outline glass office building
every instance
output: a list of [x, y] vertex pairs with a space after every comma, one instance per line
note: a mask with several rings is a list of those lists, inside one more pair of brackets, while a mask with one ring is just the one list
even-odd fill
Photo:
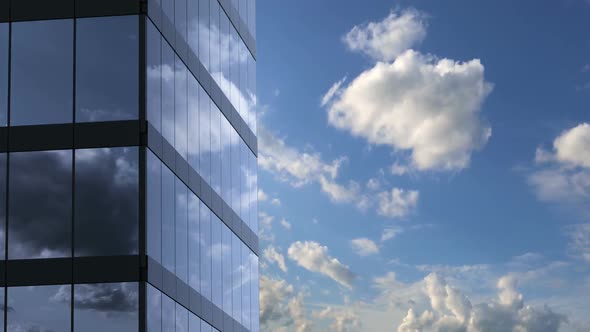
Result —
[[258, 274], [255, 0], [0, 0], [0, 258], [0, 331], [72, 331], [227, 332], [259, 331]]

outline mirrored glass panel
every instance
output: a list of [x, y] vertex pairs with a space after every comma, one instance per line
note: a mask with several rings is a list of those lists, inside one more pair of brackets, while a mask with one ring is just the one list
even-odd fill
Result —
[[175, 332], [175, 303], [172, 299], [165, 295], [162, 295], [162, 332]]
[[138, 33], [139, 25], [137, 16], [115, 16], [107, 17], [77, 19], [76, 24], [76, 122], [112, 121], [137, 119], [139, 114], [138, 107], [138, 72], [139, 46]]
[[147, 78], [147, 119], [156, 130], [161, 133], [162, 129], [161, 124], [162, 91], [161, 86], [162, 74], [161, 37], [160, 33], [149, 19], [146, 19], [147, 35], [146, 40], [147, 48], [146, 52], [147, 70], [146, 76]]
[[138, 314], [138, 283], [104, 283], [102, 284], [82, 284], [74, 286], [74, 331], [87, 332], [98, 332], [107, 331], [118, 332], [137, 331], [139, 319]]
[[188, 332], [188, 327], [189, 323], [188, 310], [178, 303], [176, 303], [175, 312], [175, 322], [176, 332]]
[[189, 286], [200, 292], [200, 214], [200, 209], [201, 203], [197, 196], [189, 190], [188, 195], [188, 258]]
[[5, 254], [6, 226], [6, 195], [7, 183], [6, 179], [7, 171], [7, 154], [3, 153], [0, 153], [0, 260], [4, 259], [6, 258]]
[[9, 202], [8, 253], [8, 259], [23, 259], [65, 257], [71, 256], [72, 202], [72, 150], [62, 150], [60, 151], [21, 152], [10, 154]]
[[180, 179], [176, 178], [176, 193], [175, 197], [176, 201], [175, 222], [176, 234], [175, 238], [176, 250], [176, 276], [186, 283], [188, 283], [188, 202], [187, 193], [188, 189], [184, 183]]
[[161, 292], [149, 284], [147, 284], [146, 293], [147, 301], [147, 332], [162, 332], [162, 296]]
[[173, 50], [166, 41], [162, 41], [162, 69], [161, 67], [162, 82], [162, 136], [174, 147], [175, 129], [175, 121], [174, 117], [175, 109], [175, 91], [174, 87], [175, 79], [175, 54]]
[[12, 22], [11, 100], [11, 125], [25, 125], [63, 123], [72, 122], [73, 118], [72, 106], [73, 100], [73, 20], [52, 20], [48, 21]]
[[201, 332], [201, 327], [200, 329], [201, 323], [201, 321], [199, 317], [192, 313], [189, 313], [189, 332]]
[[146, 175], [147, 197], [147, 254], [156, 261], [162, 263], [161, 233], [162, 229], [162, 162], [147, 148], [147, 170]]
[[176, 57], [175, 64], [175, 69], [174, 73], [175, 77], [174, 87], [175, 91], [175, 112], [174, 116], [175, 120], [175, 137], [174, 146], [178, 153], [187, 161], [187, 148], [188, 140], [187, 133], [188, 129], [187, 122], [188, 118], [187, 117], [187, 79], [188, 71], [186, 67], [179, 57]]
[[0, 126], [6, 126], [7, 124], [8, 91], [8, 81], [9, 59], [9, 23], [0, 23]]
[[165, 166], [162, 166], [162, 265], [171, 272], [175, 273], [175, 206], [176, 202], [175, 197], [175, 177], [171, 170]]
[[138, 147], [119, 148], [83, 149], [75, 150], [75, 199], [74, 230], [75, 256], [96, 256], [129, 255], [138, 253], [138, 231], [139, 191]]
[[201, 202], [200, 213], [200, 240], [201, 266], [200, 270], [201, 278], [200, 282], [201, 294], [210, 301], [212, 300], [212, 282], [211, 280], [212, 276], [211, 243], [211, 211]]
[[8, 288], [7, 296], [8, 300], [7, 321], [7, 330], [11, 332], [32, 331], [44, 331], [67, 332], [71, 330], [71, 285], [57, 285], [53, 286], [42, 286], [12, 287]]

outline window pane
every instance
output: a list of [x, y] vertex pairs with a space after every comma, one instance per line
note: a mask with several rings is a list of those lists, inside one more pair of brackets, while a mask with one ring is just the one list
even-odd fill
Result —
[[58, 151], [27, 152], [11, 153], [10, 157], [9, 200], [9, 214], [8, 259], [23, 259], [61, 257], [71, 256], [72, 180], [72, 152], [68, 150]]
[[210, 0], [199, 0], [199, 52], [198, 56], [201, 62], [208, 71], [210, 70], [210, 66], [209, 55], [210, 49], [209, 45], [210, 41], [209, 36], [209, 4]]
[[49, 21], [41, 21], [12, 23], [12, 42], [11, 107], [11, 125], [17, 125], [48, 124], [53, 123], [65, 123], [72, 122], [73, 82], [73, 20], [51, 20]]
[[221, 191], [223, 200], [230, 205], [231, 205], [231, 137], [231, 132], [232, 128], [230, 122], [224, 117], [226, 116], [221, 115], [221, 133], [220, 137], [221, 155], [221, 169], [222, 174], [221, 179], [222, 183], [222, 189]]
[[190, 48], [195, 55], [198, 55], [199, 25], [199, 16], [198, 18], [199, 10], [199, 0], [188, 0], [187, 7], [188, 31], [188, 44]]
[[230, 75], [230, 27], [230, 23], [229, 19], [222, 9], [220, 12], [220, 49], [221, 75], [220, 79], [221, 83], [221, 89], [228, 98], [230, 95], [229, 85]]
[[205, 91], [201, 88], [200, 93], [200, 108], [199, 106], [200, 114], [199, 120], [200, 124], [199, 134], [200, 132], [200, 165], [199, 170], [200, 174], [207, 183], [211, 184], [211, 146], [210, 123], [210, 105], [211, 103], [209, 97]]
[[176, 276], [186, 283], [188, 283], [188, 224], [187, 215], [188, 211], [187, 192], [187, 187], [182, 181], [176, 178], [176, 198], [175, 221], [176, 235], [175, 239], [176, 245]]
[[175, 0], [175, 25], [177, 33], [183, 41], [187, 41], [187, 0]]
[[5, 243], [6, 239], [5, 235], [6, 219], [6, 193], [7, 183], [6, 179], [7, 165], [7, 155], [4, 153], [0, 153], [0, 260], [6, 259], [5, 252]]
[[174, 0], [162, 0], [162, 6], [164, 17], [164, 18], [168, 19], [171, 23], [172, 24], [174, 24], [174, 13], [175, 15], [174, 8]]
[[139, 25], [137, 16], [110, 17], [90, 18], [78, 19], [76, 23], [76, 122], [110, 121], [137, 119], [139, 114], [138, 105], [138, 69], [139, 49], [138, 31]]
[[175, 273], [175, 190], [175, 176], [165, 165], [162, 168], [162, 265], [171, 272]]
[[162, 44], [162, 120], [162, 136], [174, 147], [174, 132], [175, 128], [174, 113], [175, 99], [174, 80], [175, 58], [175, 54], [173, 50], [167, 42], [163, 41]]
[[189, 313], [189, 332], [201, 332], [201, 322], [200, 318], [192, 313]]
[[175, 305], [175, 320], [176, 332], [188, 332], [188, 310], [181, 305], [177, 303]]
[[189, 279], [189, 286], [200, 292], [200, 221], [199, 223], [200, 215], [200, 209], [201, 203], [197, 196], [189, 190], [188, 200], [189, 198], [188, 205], [189, 210], [188, 217], [188, 237]]
[[162, 332], [162, 296], [161, 292], [149, 284], [147, 284], [147, 332]]
[[251, 310], [251, 317], [252, 326], [251, 331], [255, 332], [259, 331], [259, 284], [258, 257], [251, 252], [250, 253], [251, 275], [252, 280], [251, 285], [251, 291], [252, 297], [251, 301], [252, 305]]
[[230, 100], [235, 109], [240, 113], [240, 108], [239, 83], [240, 70], [239, 61], [239, 48], [240, 38], [234, 26], [230, 24], [230, 73], [231, 77], [230, 92]]
[[175, 301], [168, 297], [169, 296], [162, 295], [162, 332], [175, 332]]
[[220, 117], [223, 117], [220, 111], [213, 101], [211, 101], [210, 105], [211, 125], [210, 126], [211, 134], [211, 186], [216, 193], [221, 196], [221, 143], [220, 139], [221, 131], [221, 122]]
[[201, 332], [212, 332], [211, 326], [203, 320], [201, 320]]
[[201, 272], [200, 270], [201, 278], [201, 294], [210, 301], [212, 300], [211, 277], [211, 263], [212, 265], [211, 256], [211, 213], [207, 206], [201, 203], [200, 210], [200, 227], [201, 235], [200, 233]]
[[251, 297], [250, 293], [251, 289], [250, 284], [251, 280], [250, 279], [250, 266], [249, 255], [250, 251], [242, 242], [241, 249], [241, 262], [242, 280], [241, 285], [242, 291], [242, 323], [247, 329], [251, 329], [250, 322], [250, 316]]
[[189, 82], [188, 87], [188, 156], [188, 162], [195, 170], [199, 171], [199, 153], [200, 149], [199, 142], [199, 95], [202, 88], [193, 75], [189, 73], [188, 78]]
[[222, 289], [223, 291], [223, 311], [232, 316], [232, 287], [233, 289], [232, 280], [232, 260], [231, 262], [232, 254], [231, 250], [232, 246], [232, 232], [224, 223], [222, 226], [222, 263], [223, 285]]
[[241, 139], [233, 127], [232, 126], [230, 135], [231, 143], [231, 172], [232, 200], [231, 205], [234, 211], [239, 215], [241, 202], [240, 183], [240, 145]]
[[221, 68], [220, 61], [220, 20], [219, 16], [220, 8], [219, 2], [216, 0], [211, 0], [210, 3], [210, 61], [211, 66], [210, 72], [214, 80], [220, 85]]
[[0, 23], [0, 126], [7, 126], [8, 90], [9, 48], [9, 23]]
[[14, 287], [8, 288], [8, 300], [11, 310], [8, 310], [7, 317], [7, 327], [8, 331], [45, 331], [66, 332], [71, 330], [71, 311], [71, 285], [57, 285], [55, 286], [42, 286]]
[[158, 158], [147, 148], [147, 172], [146, 176], [147, 194], [147, 254], [158, 262], [162, 263], [161, 233], [162, 229], [162, 164]]
[[74, 228], [75, 234], [75, 256], [101, 256], [138, 254], [138, 249], [139, 199], [138, 148], [134, 147], [119, 148], [83, 149], [75, 151], [75, 224]]
[[221, 309], [222, 307], [222, 285], [223, 281], [222, 276], [222, 234], [221, 221], [216, 215], [212, 213], [212, 225], [211, 223], [212, 231], [211, 239], [212, 241], [211, 245], [212, 267], [212, 302]]
[[162, 80], [162, 58], [161, 54], [162, 40], [160, 33], [149, 19], [146, 19], [147, 29], [147, 49], [146, 54], [147, 60], [147, 119], [157, 131], [162, 132], [161, 123], [162, 92], [161, 88]]
[[187, 104], [187, 70], [184, 64], [179, 57], [175, 57], [175, 64], [176, 67], [175, 72], [175, 129], [175, 148], [180, 155], [187, 161]]
[[82, 284], [74, 286], [74, 331], [93, 332], [111, 331], [116, 332], [138, 331], [138, 283], [106, 283], [104, 284]]
[[240, 265], [241, 267], [241, 240], [232, 232], [232, 261], [233, 303], [233, 313], [232, 317], [236, 320], [241, 323], [241, 304], [242, 300], [241, 287], [242, 279]]

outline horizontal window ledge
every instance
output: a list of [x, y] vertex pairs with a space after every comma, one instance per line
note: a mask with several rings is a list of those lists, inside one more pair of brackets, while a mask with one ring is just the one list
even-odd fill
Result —
[[15, 152], [68, 149], [135, 146], [141, 145], [140, 124], [139, 120], [131, 120], [127, 121], [93, 122], [86, 123], [37, 125], [0, 127], [0, 152]]
[[0, 261], [0, 280], [2, 285], [10, 287], [15, 286], [55, 285], [72, 283], [76, 284], [114, 282], [135, 282], [141, 280], [140, 265], [140, 259], [138, 255], [126, 255], [124, 256], [111, 256], [89, 257], [31, 259], [5, 260]]
[[151, 257], [147, 256], [147, 282], [159, 290], [164, 294], [183, 306], [188, 310], [201, 318], [221, 332], [250, 331], [248, 329], [206, 298], [196, 290], [189, 286], [179, 278], [165, 268]]
[[123, 15], [137, 15], [141, 13], [141, 0], [50, 0], [0, 0], [0, 22], [16, 21], [25, 21], [74, 18]]

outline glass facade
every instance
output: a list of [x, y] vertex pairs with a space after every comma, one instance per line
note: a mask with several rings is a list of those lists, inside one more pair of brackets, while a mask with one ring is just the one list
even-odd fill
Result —
[[105, 12], [56, 15], [31, 10], [30, 17], [0, 23], [0, 270], [0, 300], [5, 313], [0, 315], [0, 331], [155, 331], [192, 332], [259, 331], [256, 121], [255, 0], [148, 0], [146, 13], [115, 2], [96, 2], [95, 7], [112, 7], [112, 17]]

